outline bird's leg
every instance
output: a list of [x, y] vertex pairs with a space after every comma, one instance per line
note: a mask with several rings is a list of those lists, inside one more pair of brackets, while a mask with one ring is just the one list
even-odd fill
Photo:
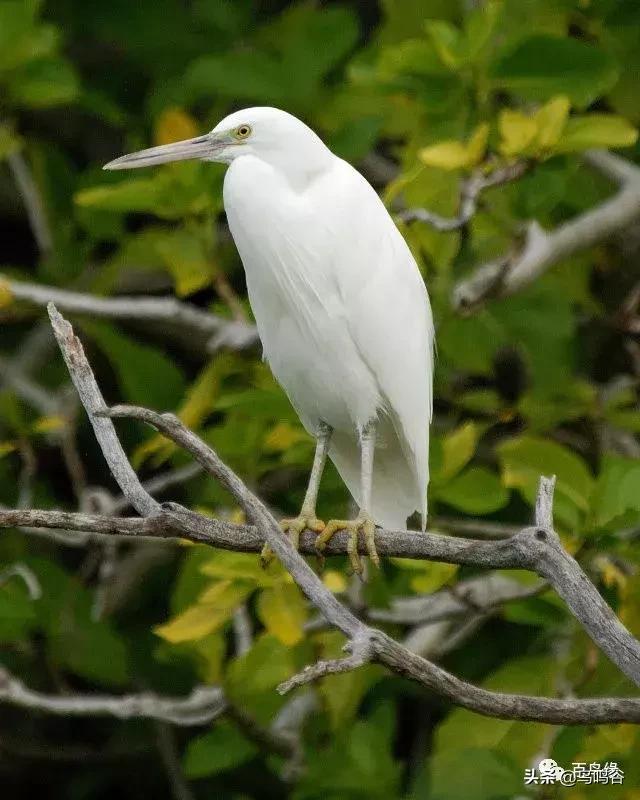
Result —
[[376, 566], [380, 565], [379, 557], [375, 545], [375, 525], [371, 512], [373, 465], [376, 437], [376, 420], [371, 420], [363, 428], [361, 434], [361, 506], [357, 517], [353, 520], [330, 520], [316, 540], [316, 549], [321, 554], [336, 531], [345, 529], [349, 531], [348, 550], [349, 559], [354, 572], [361, 575], [363, 571], [363, 567], [358, 551], [358, 539], [359, 531], [363, 532], [368, 555]]
[[[318, 426], [316, 437], [316, 448], [312, 467], [304, 500], [299, 515], [294, 518], [281, 520], [280, 525], [283, 531], [289, 535], [294, 547], [298, 550], [300, 535], [306, 528], [318, 533], [322, 531], [325, 526], [324, 522], [316, 517], [316, 506], [320, 482], [324, 469], [332, 433], [332, 428], [327, 424], [321, 421]], [[261, 559], [263, 566], [267, 566], [273, 556], [271, 549], [266, 543], [261, 554]]]

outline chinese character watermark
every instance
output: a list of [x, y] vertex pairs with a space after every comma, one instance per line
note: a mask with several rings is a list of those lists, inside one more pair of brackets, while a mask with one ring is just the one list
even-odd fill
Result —
[[569, 787], [578, 784], [590, 785], [595, 784], [622, 784], [624, 780], [624, 773], [617, 762], [598, 763], [574, 762], [571, 769], [565, 769], [559, 766], [553, 759], [547, 758], [539, 762], [537, 768], [525, 769], [524, 785], [533, 785], [558, 784]]

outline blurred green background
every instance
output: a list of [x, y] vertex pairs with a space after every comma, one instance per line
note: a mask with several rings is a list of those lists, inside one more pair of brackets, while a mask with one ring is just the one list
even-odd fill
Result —
[[[529, 521], [539, 473], [558, 475], [555, 512], [558, 531], [625, 623], [640, 634], [639, 294], [640, 222], [559, 262], [523, 290], [461, 315], [450, 302], [454, 285], [479, 265], [517, 250], [529, 220], [549, 230], [603, 203], [617, 188], [583, 160], [590, 147], [622, 148], [619, 155], [640, 162], [635, 126], [640, 123], [640, 4], [635, 0], [359, 0], [337, 3], [210, 0], [0, 1], [0, 504], [113, 512], [115, 490], [38, 306], [19, 298], [23, 282], [95, 295], [173, 295], [245, 327], [251, 320], [241, 265], [224, 222], [221, 165], [186, 163], [138, 173], [103, 173], [100, 165], [124, 152], [205, 132], [230, 111], [248, 105], [277, 105], [303, 118], [339, 153], [361, 169], [392, 210], [420, 207], [449, 217], [458, 211], [461, 178], [517, 161], [524, 176], [484, 193], [475, 217], [460, 229], [442, 233], [421, 222], [400, 224], [424, 274], [434, 307], [438, 342], [429, 527], [449, 531], [498, 535]], [[565, 728], [486, 719], [461, 710], [378, 668], [368, 667], [318, 684], [302, 729], [306, 770], [289, 780], [283, 758], [260, 747], [233, 719], [166, 732], [150, 722], [59, 718], [5, 706], [0, 717], [0, 777], [3, 797], [66, 800], [120, 798], [424, 798], [430, 800], [496, 800], [515, 797], [640, 798], [639, 733], [630, 725]], [[235, 705], [267, 727], [286, 702], [273, 688], [311, 659], [340, 654], [342, 636], [307, 623], [316, 616], [276, 566], [263, 574], [254, 558], [191, 546], [111, 544], [5, 530], [0, 537], [0, 569], [21, 563], [38, 579], [43, 595], [34, 600], [18, 575], [0, 584], [0, 662], [33, 688], [50, 693], [138, 691], [183, 694], [198, 682], [222, 684]], [[288, 515], [298, 510], [314, 448], [254, 346], [208, 351], [203, 342], [169, 326], [72, 314], [107, 399], [178, 411], [267, 502]], [[620, 695], [635, 691], [594, 647], [554, 594], [544, 591], [482, 611], [472, 608], [427, 628], [406, 621], [385, 627], [458, 675], [491, 688], [535, 694]], [[391, 559], [361, 587], [335, 558], [322, 571], [327, 585], [363, 612], [438, 591], [450, 592], [474, 577], [469, 570]], [[171, 473], [177, 482], [161, 495], [218, 517], [242, 519], [228, 496], [208, 479], [182, 470], [188, 460], [140, 426], [122, 424], [123, 441], [144, 479]], [[523, 770], [545, 754], [567, 767], [574, 761], [618, 761], [627, 774], [622, 787], [523, 787]], [[320, 517], [343, 516], [348, 496], [331, 467], [321, 486]], [[238, 616], [250, 621], [254, 639], [244, 655], [237, 652]], [[527, 590], [534, 577], [512, 572], [509, 586]], [[167, 737], [188, 784], [177, 786]]]

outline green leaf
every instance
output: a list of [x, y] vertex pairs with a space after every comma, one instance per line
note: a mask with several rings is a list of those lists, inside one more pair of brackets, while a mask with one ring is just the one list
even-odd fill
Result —
[[165, 219], [180, 219], [187, 215], [205, 214], [217, 211], [220, 205], [220, 196], [213, 185], [211, 167], [200, 162], [187, 162], [179, 164], [173, 164], [158, 170], [151, 177], [122, 179], [117, 182], [85, 189], [76, 193], [74, 200], [78, 206], [122, 213], [133, 212], [154, 214]]
[[[379, 668], [365, 666], [364, 668], [347, 672], [342, 674], [328, 675], [321, 680], [318, 685], [318, 690], [328, 713], [331, 726], [334, 731], [339, 731], [349, 724], [355, 716], [366, 693], [381, 677]], [[321, 658], [325, 660], [344, 658], [343, 646], [345, 642], [344, 636], [335, 630], [316, 635], [313, 641], [319, 648]]]
[[[471, 317], [463, 318], [450, 317], [445, 319], [439, 331], [438, 349], [451, 365], [469, 372], [479, 374], [489, 374], [492, 370], [492, 361], [499, 348], [509, 340], [503, 325], [490, 313], [485, 310]], [[473, 341], [473, 347], [468, 346]]]
[[625, 516], [628, 511], [636, 512], [636, 516], [640, 516], [640, 464], [635, 460], [611, 454], [605, 454], [602, 463], [593, 494], [593, 513], [595, 527], [601, 527], [610, 526], [617, 518]]
[[78, 95], [79, 89], [78, 77], [72, 67], [64, 61], [57, 59], [44, 59], [30, 62], [13, 75], [10, 84], [10, 93], [13, 100], [20, 105], [36, 108], [41, 108], [70, 103]]
[[357, 39], [358, 31], [354, 16], [349, 10], [342, 8], [319, 9], [308, 2], [289, 6], [270, 26], [262, 29], [252, 47], [238, 51], [231, 51], [218, 55], [200, 57], [192, 62], [183, 79], [184, 87], [189, 102], [198, 99], [222, 96], [248, 100], [259, 100], [263, 103], [285, 104], [294, 101], [306, 105], [322, 78], [351, 48]]
[[0, 588], [0, 642], [6, 642], [19, 641], [27, 637], [32, 630], [37, 627], [37, 616], [34, 602], [29, 596], [25, 586], [21, 584], [19, 577], [13, 581], [4, 583]]
[[496, 475], [485, 468], [480, 466], [472, 466], [441, 487], [437, 488], [436, 495], [438, 499], [460, 510], [470, 514], [489, 514], [502, 508], [509, 502], [509, 494]]
[[14, 70], [32, 61], [51, 55], [56, 51], [59, 39], [58, 32], [53, 25], [43, 25], [38, 23], [35, 16], [38, 4], [24, 0], [4, 0], [0, 5], [0, 71]]
[[47, 646], [47, 661], [56, 672], [69, 672], [96, 684], [112, 687], [121, 687], [129, 681], [129, 653], [126, 643], [111, 619], [96, 620], [94, 616], [95, 596], [93, 591], [86, 588], [76, 576], [68, 574], [51, 559], [30, 558], [23, 560], [36, 576], [42, 589], [42, 595], [34, 604], [39, 626], [46, 636]]
[[[521, 794], [523, 782], [523, 768], [503, 753], [496, 752], [490, 749], [484, 743], [478, 748], [464, 748], [457, 746], [448, 752], [437, 752], [431, 760], [429, 800], [496, 800], [509, 797], [515, 797]], [[474, 724], [468, 721], [468, 727]]]
[[490, 74], [495, 88], [510, 90], [527, 100], [547, 100], [558, 94], [566, 94], [575, 106], [584, 107], [603, 94], [615, 84], [618, 76], [618, 66], [609, 54], [595, 45], [574, 38], [550, 36], [545, 34], [534, 34], [519, 42], [514, 49], [501, 57], [494, 63]]
[[447, 68], [456, 69], [463, 65], [467, 59], [467, 52], [464, 39], [461, 33], [456, 27], [445, 20], [433, 20], [425, 23], [425, 28], [432, 40], [441, 61]]
[[[534, 755], [544, 738], [546, 728], [542, 723], [521, 722], [485, 717], [478, 717], [468, 710], [457, 708], [451, 712], [436, 732], [434, 761], [438, 763], [450, 753], [463, 751], [469, 748], [484, 748], [513, 758], [520, 771], [520, 781], [522, 778], [523, 764]], [[527, 657], [509, 661], [482, 683], [482, 687], [494, 691], [542, 696], [547, 695], [552, 687], [552, 661], [544, 658]]]
[[[562, 445], [551, 440], [526, 435], [507, 440], [498, 446], [497, 451], [502, 465], [503, 479], [505, 486], [518, 489], [528, 503], [534, 505], [540, 476], [556, 474], [556, 496], [583, 512], [588, 512], [594, 481], [583, 459]], [[562, 503], [556, 505], [558, 513], [562, 514], [564, 510]], [[569, 522], [574, 520], [569, 516]]]
[[140, 405], [153, 406], [160, 410], [174, 409], [185, 392], [185, 382], [182, 373], [174, 363], [158, 349], [138, 342], [104, 322], [82, 322], [92, 338], [109, 359], [116, 374], [125, 400]]
[[277, 685], [292, 675], [296, 670], [292, 654], [292, 649], [284, 645], [273, 635], [266, 633], [255, 638], [252, 648], [244, 654], [234, 659], [229, 665], [225, 678], [225, 686], [230, 696], [242, 702], [267, 692], [271, 694]]
[[348, 729], [340, 731], [330, 739], [329, 747], [316, 753], [317, 757], [310, 760], [308, 767], [293, 795], [294, 800], [382, 800], [400, 797], [401, 763], [393, 757], [390, 739], [394, 732], [393, 709], [387, 705], [378, 708], [368, 720], [358, 720]]
[[213, 775], [239, 766], [254, 757], [257, 753], [257, 747], [243, 737], [241, 733], [228, 722], [216, 722], [213, 730], [190, 741], [186, 749], [183, 762], [185, 774], [188, 778], [195, 779]]
[[553, 148], [555, 152], [562, 153], [578, 152], [591, 148], [612, 148], [633, 146], [638, 139], [638, 130], [623, 117], [607, 114], [589, 114], [569, 119], [560, 138]]

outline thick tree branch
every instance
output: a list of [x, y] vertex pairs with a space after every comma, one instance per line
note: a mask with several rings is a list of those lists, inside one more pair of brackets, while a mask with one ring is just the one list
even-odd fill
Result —
[[508, 254], [492, 262], [476, 268], [471, 275], [460, 282], [453, 288], [452, 301], [454, 308], [460, 311], [469, 311], [480, 305], [489, 297], [504, 297], [513, 294], [531, 283], [553, 265], [576, 252], [586, 249], [623, 229], [640, 216], [640, 169], [626, 160], [607, 152], [593, 151], [586, 154], [586, 161], [620, 186], [618, 193], [598, 206], [548, 232], [536, 222], [529, 223], [523, 247], [514, 254]]

